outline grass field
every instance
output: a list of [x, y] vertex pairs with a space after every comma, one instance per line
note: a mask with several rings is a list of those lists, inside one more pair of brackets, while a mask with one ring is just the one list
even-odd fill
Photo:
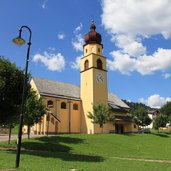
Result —
[[[79, 135], [81, 134], [74, 135], [70, 135], [46, 136], [32, 139], [28, 140], [26, 139], [22, 141], [22, 150], [20, 167], [21, 168], [17, 170], [30, 171], [67, 171], [71, 170], [80, 171], [149, 171], [171, 171], [171, 134], [135, 134], [121, 135], [113, 134], [103, 135], [105, 134], [97, 135]], [[14, 140], [9, 146], [6, 142], [0, 143], [0, 170], [15, 170], [15, 152], [16, 145]]]

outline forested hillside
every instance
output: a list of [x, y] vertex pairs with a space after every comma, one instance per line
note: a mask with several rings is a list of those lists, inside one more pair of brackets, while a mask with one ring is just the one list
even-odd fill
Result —
[[140, 106], [146, 109], [147, 110], [151, 109], [152, 108], [144, 104], [140, 103], [130, 102], [126, 100], [122, 100], [130, 107], [130, 113], [135, 113], [133, 111], [137, 110]]

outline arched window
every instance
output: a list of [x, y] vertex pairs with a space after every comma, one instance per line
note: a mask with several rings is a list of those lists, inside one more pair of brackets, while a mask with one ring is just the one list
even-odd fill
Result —
[[73, 110], [78, 110], [78, 104], [73, 104]]
[[53, 108], [53, 101], [49, 100], [47, 102], [47, 107], [49, 108]]
[[52, 116], [51, 121], [51, 123], [54, 124], [54, 118]]
[[102, 69], [103, 68], [102, 64], [103, 65], [101, 60], [99, 58], [97, 61], [97, 67], [98, 69]]
[[89, 67], [89, 61], [87, 59], [84, 64], [84, 68], [86, 71]]
[[50, 121], [50, 114], [47, 114], [47, 121]]
[[63, 102], [61, 104], [61, 109], [66, 109], [66, 104], [67, 103]]

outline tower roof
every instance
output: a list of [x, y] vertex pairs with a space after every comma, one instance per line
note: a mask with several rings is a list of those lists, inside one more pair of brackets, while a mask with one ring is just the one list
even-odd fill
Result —
[[102, 41], [101, 34], [95, 31], [96, 29], [96, 27], [93, 20], [92, 21], [92, 22], [90, 26], [90, 30], [87, 34], [86, 33], [84, 37], [85, 43], [86, 44], [92, 44], [96, 43], [102, 45], [101, 43]]

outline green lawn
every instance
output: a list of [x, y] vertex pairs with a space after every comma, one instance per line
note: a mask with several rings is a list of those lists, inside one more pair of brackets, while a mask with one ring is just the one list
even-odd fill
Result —
[[[140, 134], [118, 135], [114, 134], [92, 135], [68, 135], [48, 136], [27, 140], [28, 139], [23, 140], [22, 145], [22, 150], [20, 168], [19, 170], [38, 171], [68, 171], [75, 168], [75, 171], [143, 171], [171, 171], [171, 163], [164, 163], [143, 161], [133, 160], [128, 160], [132, 158], [136, 159], [171, 160], [171, 134]], [[5, 170], [10, 169], [14, 170], [15, 162], [15, 149], [16, 145], [14, 140], [9, 146], [6, 142], [0, 143], [0, 170]]]
[[19, 128], [18, 127], [20, 126], [16, 125], [13, 129], [12, 127], [12, 134], [18, 134], [18, 130]]

